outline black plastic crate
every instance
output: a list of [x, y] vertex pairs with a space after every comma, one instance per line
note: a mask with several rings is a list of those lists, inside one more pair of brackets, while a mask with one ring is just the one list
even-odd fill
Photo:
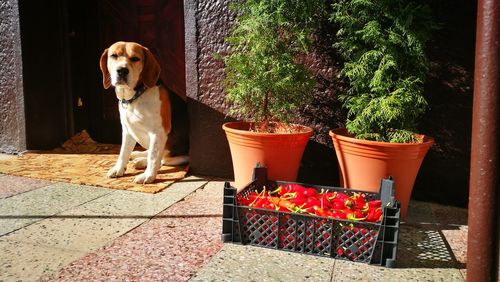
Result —
[[[399, 233], [400, 215], [399, 203], [395, 200], [394, 195], [393, 181], [388, 178], [381, 181], [380, 193], [374, 193], [342, 188], [296, 183], [308, 187], [340, 192], [350, 195], [356, 192], [364, 195], [367, 200], [382, 199], [383, 217], [381, 223], [363, 222], [337, 219], [312, 215], [270, 210], [238, 205], [236, 197], [236, 189], [226, 182], [224, 188], [222, 241], [245, 244], [288, 251], [347, 260], [390, 267], [395, 267]], [[255, 168], [254, 175], [254, 181], [250, 183], [239, 193], [244, 196], [255, 190], [262, 191], [264, 185], [270, 191], [281, 185], [292, 184], [292, 182], [271, 181], [267, 179], [267, 168]]]

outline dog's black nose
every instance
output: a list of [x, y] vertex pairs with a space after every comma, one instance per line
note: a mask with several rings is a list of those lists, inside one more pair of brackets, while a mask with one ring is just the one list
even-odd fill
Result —
[[125, 77], [127, 76], [129, 72], [128, 68], [124, 67], [117, 69], [118, 76], [121, 77]]

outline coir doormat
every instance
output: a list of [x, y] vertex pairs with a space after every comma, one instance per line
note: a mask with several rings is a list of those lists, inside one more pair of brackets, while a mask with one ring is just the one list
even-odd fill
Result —
[[150, 184], [137, 184], [133, 182], [134, 178], [144, 171], [134, 169], [130, 162], [124, 176], [119, 178], [106, 178], [108, 170], [115, 164], [120, 149], [120, 145], [98, 143], [91, 139], [87, 132], [83, 131], [73, 137], [62, 145], [62, 147], [49, 151], [39, 151], [26, 153], [16, 158], [8, 160], [0, 161], [0, 173], [56, 181], [118, 189], [142, 192], [155, 193], [161, 191], [169, 186], [174, 182], [185, 177], [188, 170], [188, 166], [162, 166], [158, 172], [157, 178], [155, 182]]

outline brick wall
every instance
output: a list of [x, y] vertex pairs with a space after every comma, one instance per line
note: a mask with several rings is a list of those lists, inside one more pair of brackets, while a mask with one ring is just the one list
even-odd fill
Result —
[[0, 152], [9, 153], [16, 153], [26, 149], [26, 145], [24, 115], [24, 103], [22, 81], [22, 69], [21, 46], [19, 21], [17, 0], [0, 0], [0, 99]]

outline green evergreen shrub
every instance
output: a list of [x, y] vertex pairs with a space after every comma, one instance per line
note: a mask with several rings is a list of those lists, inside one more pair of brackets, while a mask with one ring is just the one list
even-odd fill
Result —
[[[229, 54], [223, 57], [225, 64], [225, 78], [224, 83], [227, 100], [231, 106], [229, 114], [260, 124], [269, 125], [273, 122], [289, 123], [290, 119], [297, 115], [297, 109], [309, 100], [311, 91], [315, 83], [309, 70], [297, 62], [297, 56], [309, 51], [312, 41], [312, 34], [318, 22], [318, 17], [324, 12], [325, 0], [249, 0], [231, 5], [231, 9], [238, 14], [231, 35], [225, 39], [230, 43], [231, 49]], [[270, 127], [265, 126], [255, 130], [272, 131]]]
[[418, 141], [415, 133], [418, 119], [427, 110], [427, 103], [423, 95], [423, 88], [428, 68], [425, 52], [425, 45], [434, 26], [429, 8], [420, 1], [406, 0], [336, 0], [332, 5], [331, 21], [338, 25], [337, 41], [334, 45], [339, 51], [345, 62], [341, 75], [347, 78], [349, 85], [348, 92], [339, 97], [347, 111], [346, 129], [358, 139], [405, 143]]

